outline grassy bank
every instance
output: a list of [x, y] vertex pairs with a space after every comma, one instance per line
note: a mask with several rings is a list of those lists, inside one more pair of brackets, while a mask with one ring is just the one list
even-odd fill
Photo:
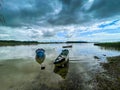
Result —
[[108, 63], [103, 63], [102, 66], [105, 70], [106, 71], [102, 73], [98, 73], [95, 78], [95, 80], [94, 78], [96, 85], [97, 83], [96, 88], [98, 90], [120, 90], [120, 56], [115, 56], [117, 57], [108, 57], [107, 60], [108, 58]]
[[95, 43], [94, 45], [100, 46], [105, 48], [106, 49], [113, 49], [120, 50], [120, 42], [107, 42], [105, 43]]

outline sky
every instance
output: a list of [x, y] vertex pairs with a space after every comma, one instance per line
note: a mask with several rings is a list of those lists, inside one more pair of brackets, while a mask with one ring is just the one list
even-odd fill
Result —
[[70, 40], [79, 41], [105, 42], [110, 41], [120, 41], [120, 0], [0, 0], [0, 40], [10, 40], [31, 41], [45, 41], [43, 42], [50, 41], [72, 41]]

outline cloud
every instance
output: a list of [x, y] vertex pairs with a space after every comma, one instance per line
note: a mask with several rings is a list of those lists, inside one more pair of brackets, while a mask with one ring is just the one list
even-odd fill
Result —
[[106, 24], [103, 24], [99, 25], [99, 28], [104, 28], [109, 26], [114, 25], [118, 22], [120, 21], [120, 20], [117, 20], [110, 22]]
[[[120, 0], [114, 1], [116, 0], [5, 0], [2, 2], [2, 6], [0, 10], [1, 14], [3, 15], [5, 19], [5, 23], [4, 24], [0, 24], [0, 39], [5, 39], [26, 40], [35, 40], [40, 41], [40, 40], [44, 41], [55, 40], [68, 40], [66, 39], [78, 40], [82, 39], [89, 40], [100, 40], [100, 39], [96, 37], [99, 36], [103, 38], [102, 40], [108, 38], [112, 40], [113, 37], [110, 37], [112, 32], [115, 32], [113, 36], [118, 33], [119, 33], [120, 25], [120, 19], [119, 21], [120, 15], [120, 5], [119, 7]], [[97, 34], [102, 34], [100, 35]]]
[[5, 25], [12, 26], [17, 26], [29, 24], [33, 24], [37, 22], [35, 21], [39, 21], [49, 14], [50, 16], [52, 12], [53, 13], [55, 14], [58, 13], [60, 9], [58, 7], [56, 11], [55, 7], [52, 5], [56, 5], [58, 3], [55, 1], [50, 2], [52, 1], [50, 0], [23, 0], [25, 1], [21, 0], [4, 0], [4, 4], [3, 2], [2, 5], [1, 12], [5, 18], [6, 23], [5, 24]]
[[[34, 26], [33, 28], [21, 27], [22, 28], [16, 27], [17, 28], [13, 27], [0, 27], [0, 39], [3, 40], [3, 39], [6, 40], [11, 40], [9, 39], [16, 40], [27, 40], [32, 41], [30, 40], [43, 41], [58, 41], [75, 40], [80, 40], [84, 41], [82, 40], [91, 41], [102, 41], [103, 39], [103, 41], [107, 40], [105, 41], [112, 40], [119, 40], [120, 30], [119, 32], [120, 27], [118, 30], [117, 28], [113, 30], [113, 29], [108, 30], [106, 27], [101, 29], [100, 27], [99, 29], [99, 26], [101, 23], [100, 24], [96, 23], [94, 27], [94, 25], [92, 26], [80, 26], [74, 25], [68, 26], [70, 25], [66, 26], [62, 26], [46, 27], [42, 27]], [[114, 27], [116, 27], [117, 24], [116, 23]], [[108, 23], [107, 21], [106, 23]]]
[[[120, 33], [108, 33], [102, 32], [104, 33], [99, 33], [90, 35], [90, 37], [95, 37], [93, 38], [95, 39], [92, 38], [92, 40], [94, 40], [96, 39], [96, 41], [116, 41], [120, 40], [120, 36], [119, 38], [120, 34]], [[98, 37], [99, 37], [99, 38], [98, 39]]]
[[120, 14], [119, 10], [120, 12], [120, 4], [119, 6], [120, 0], [115, 0], [117, 1], [111, 0], [94, 0], [94, 2], [90, 10], [89, 11], [89, 12], [93, 12], [95, 16], [96, 17], [101, 18], [105, 18], [113, 16]]
[[112, 18], [115, 17], [115, 16], [120, 14], [120, 5], [119, 7], [120, 0], [115, 1], [113, 0], [59, 0], [62, 2], [63, 6], [61, 11], [58, 15], [54, 17], [49, 19], [48, 21], [53, 24], [58, 25], [76, 24], [82, 24], [88, 22], [90, 22], [96, 20], [111, 18], [112, 16]]
[[50, 24], [55, 25], [61, 25], [76, 24], [80, 24], [88, 22], [91, 22], [92, 20], [99, 19], [103, 19], [116, 16], [116, 13], [118, 16], [120, 9], [120, 5], [119, 7], [120, 0], [115, 1], [113, 0], [51, 0], [23, 0], [4, 0], [3, 4], [2, 2], [1, 14], [5, 17], [5, 21], [6, 21], [4, 25], [11, 26], [21, 26], [34, 24], [41, 25], [46, 25]]

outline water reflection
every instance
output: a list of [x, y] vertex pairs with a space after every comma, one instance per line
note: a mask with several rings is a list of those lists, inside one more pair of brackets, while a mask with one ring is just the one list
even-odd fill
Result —
[[[12, 46], [4, 47], [0, 47], [0, 60], [11, 59], [30, 58], [34, 59], [35, 57], [35, 50], [39, 48], [44, 48], [46, 52], [47, 57], [52, 59], [51, 56], [53, 57], [57, 57], [55, 56], [57, 55], [61, 52], [62, 46], [67, 45], [65, 44], [49, 44], [43, 45], [45, 44], [41, 44], [39, 45], [23, 46]], [[98, 46], [94, 46], [93, 43], [89, 43], [87, 44], [72, 44], [73, 48], [72, 46], [72, 49], [70, 49], [70, 57], [86, 56], [100, 56], [104, 54], [107, 56], [115, 56], [120, 55], [120, 52], [114, 50], [110, 50], [106, 49], [108, 50], [102, 48], [102, 49]]]
[[103, 50], [113, 50], [120, 51], [120, 48], [116, 47], [109, 47], [101, 46], [99, 47]]
[[68, 72], [69, 66], [69, 60], [63, 65], [65, 66], [56, 66], [55, 64], [54, 72], [58, 74], [64, 79], [65, 79]]
[[[99, 60], [94, 59], [94, 56], [96, 56], [100, 58], [100, 60], [109, 56], [115, 56], [120, 55], [120, 52], [113, 50], [104, 50], [97, 46], [94, 46], [93, 43], [90, 43], [86, 44], [72, 44], [73, 48], [69, 49], [69, 57], [70, 61], [63, 67], [55, 67], [53, 63], [56, 58], [60, 53], [62, 49], [62, 46], [67, 44], [49, 44], [43, 45], [45, 44], [26, 46], [0, 47], [0, 82], [1, 80], [0, 86], [1, 90], [47, 90], [71, 90], [71, 88], [74, 90], [92, 90], [88, 88], [90, 88], [93, 86], [88, 82], [94, 77], [93, 75], [98, 71], [99, 67]], [[45, 49], [46, 59], [38, 64], [35, 60], [35, 50], [39, 48], [43, 48]], [[40, 64], [43, 63], [44, 63], [46, 67], [45, 70], [41, 70], [40, 68]], [[62, 88], [60, 89], [60, 84], [63, 84]], [[86, 89], [81, 89], [83, 87]], [[65, 78], [64, 80], [61, 78]]]

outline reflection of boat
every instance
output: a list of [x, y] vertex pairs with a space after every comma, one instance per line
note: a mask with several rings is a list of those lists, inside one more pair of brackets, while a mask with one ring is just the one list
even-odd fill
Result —
[[64, 48], [72, 48], [72, 45], [68, 45], [66, 46], [61, 46]]
[[36, 61], [40, 64], [44, 61], [45, 57], [45, 50], [43, 49], [37, 49], [36, 52], [36, 58], [35, 56]]
[[63, 78], [65, 79], [66, 76], [68, 72], [69, 64], [69, 59], [64, 65], [64, 67], [60, 66], [56, 66], [55, 64], [54, 72], [58, 74]]
[[59, 56], [55, 59], [54, 64], [60, 66], [65, 64], [69, 59], [68, 55], [69, 53], [69, 52], [66, 48], [64, 51], [63, 49]]

